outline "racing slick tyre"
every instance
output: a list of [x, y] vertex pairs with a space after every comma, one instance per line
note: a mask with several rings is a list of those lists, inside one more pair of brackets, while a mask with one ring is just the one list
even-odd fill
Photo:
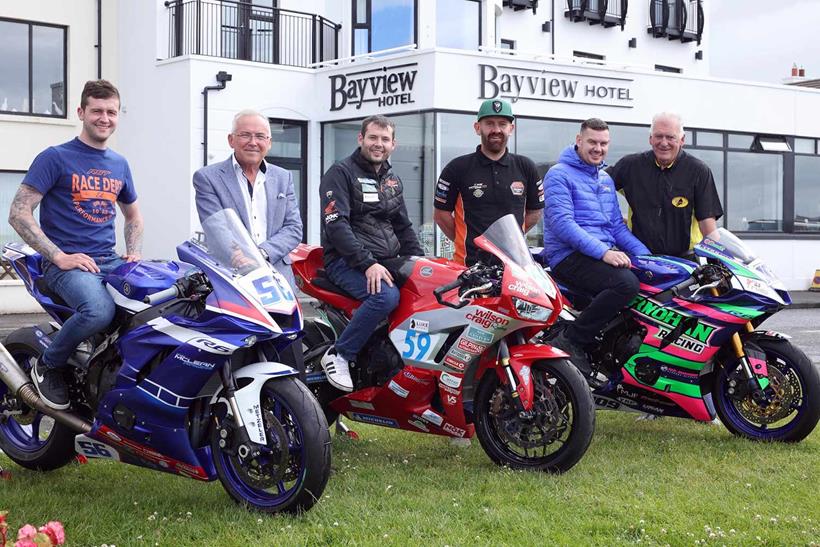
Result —
[[309, 509], [320, 499], [329, 477], [331, 461], [331, 441], [326, 420], [315, 398], [300, 380], [292, 377], [266, 382], [259, 395], [267, 442], [258, 455], [248, 454], [238, 443], [232, 442], [235, 435], [234, 422], [230, 413], [211, 430], [211, 447], [217, 474], [224, 488], [235, 501], [260, 511], [271, 513], [281, 512], [300, 513]]
[[589, 387], [575, 367], [568, 360], [557, 359], [535, 363], [530, 374], [534, 385], [534, 404], [529, 416], [520, 415], [511, 397], [507, 385], [501, 384], [496, 371], [488, 371], [481, 379], [475, 399], [476, 432], [483, 449], [495, 463], [513, 468], [561, 473], [573, 467], [585, 453], [591, 441], [595, 425], [595, 409]]
[[[12, 461], [25, 468], [41, 471], [47, 471], [59, 468], [70, 462], [75, 455], [74, 442], [75, 433], [70, 428], [39, 412], [24, 405], [20, 408], [11, 409], [0, 406], [0, 448]], [[21, 332], [14, 332], [16, 341], [3, 344], [13, 358], [20, 366], [27, 375], [42, 352], [42, 347], [34, 342], [25, 340], [34, 337], [33, 333], [30, 337]], [[4, 400], [8, 388], [0, 382], [0, 401]]]
[[820, 419], [820, 375], [805, 353], [785, 339], [755, 337], [753, 342], [765, 352], [770, 385], [765, 389], [769, 399], [761, 404], [748, 395], [740, 399], [729, 392], [732, 375], [736, 375], [741, 363], [735, 358], [717, 371], [712, 393], [718, 416], [727, 429], [735, 435], [760, 441], [799, 442], [812, 432]]

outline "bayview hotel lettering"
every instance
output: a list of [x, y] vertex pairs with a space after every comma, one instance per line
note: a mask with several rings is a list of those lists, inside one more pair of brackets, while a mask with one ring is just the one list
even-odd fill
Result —
[[349, 105], [355, 105], [356, 109], [360, 109], [363, 104], [374, 102], [380, 107], [391, 106], [414, 103], [413, 94], [413, 89], [418, 69], [416, 63], [390, 66], [344, 74], [329, 76], [331, 85], [331, 111], [338, 111]]
[[585, 75], [519, 67], [479, 64], [480, 86], [480, 99], [490, 99], [498, 97], [515, 102], [522, 100], [547, 101], [610, 106], [625, 108], [632, 108], [631, 84], [632, 78], [600, 75]]

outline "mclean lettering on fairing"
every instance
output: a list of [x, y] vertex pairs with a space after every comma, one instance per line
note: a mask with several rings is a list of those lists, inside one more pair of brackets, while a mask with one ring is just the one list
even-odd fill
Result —
[[527, 68], [479, 64], [480, 88], [479, 99], [489, 99], [498, 97], [516, 102], [522, 100], [563, 102], [627, 108], [632, 108], [631, 84], [633, 80], [628, 78], [603, 76], [593, 76]]

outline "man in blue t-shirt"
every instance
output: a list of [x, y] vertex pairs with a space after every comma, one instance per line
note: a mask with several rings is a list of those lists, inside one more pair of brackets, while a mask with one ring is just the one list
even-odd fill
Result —
[[[107, 327], [113, 318], [116, 306], [102, 283], [104, 276], [125, 261], [139, 260], [141, 256], [143, 223], [129, 166], [125, 158], [107, 148], [107, 142], [117, 127], [120, 102], [118, 90], [109, 81], [97, 80], [85, 83], [77, 114], [82, 123], [81, 134], [72, 141], [46, 149], [35, 158], [11, 205], [9, 222], [23, 240], [43, 256], [43, 269], [46, 282], [76, 313], [67, 320], [31, 370], [34, 383], [44, 403], [56, 409], [67, 409], [69, 402], [63, 373], [68, 359], [79, 343]], [[121, 257], [115, 253], [115, 202], [120, 206], [125, 218], [124, 232], [127, 253]], [[40, 225], [32, 214], [39, 204], [40, 208]]]

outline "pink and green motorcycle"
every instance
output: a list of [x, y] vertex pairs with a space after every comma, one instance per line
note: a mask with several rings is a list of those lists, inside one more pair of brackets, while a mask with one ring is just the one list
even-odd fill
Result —
[[[787, 290], [760, 258], [730, 232], [721, 227], [694, 248], [700, 264], [672, 257], [650, 256], [634, 258], [632, 268], [640, 282], [640, 294], [600, 334], [587, 350], [594, 372], [589, 381], [597, 408], [640, 412], [654, 415], [682, 417], [707, 422], [718, 416], [727, 429], [738, 436], [765, 441], [799, 442], [811, 433], [820, 418], [820, 375], [805, 353], [791, 343], [785, 334], [757, 328], [764, 320], [792, 303]], [[562, 288], [565, 295], [578, 311], [589, 298]], [[561, 321], [541, 335], [548, 341], [562, 325]], [[565, 308], [563, 318], [569, 322], [577, 312]]]

